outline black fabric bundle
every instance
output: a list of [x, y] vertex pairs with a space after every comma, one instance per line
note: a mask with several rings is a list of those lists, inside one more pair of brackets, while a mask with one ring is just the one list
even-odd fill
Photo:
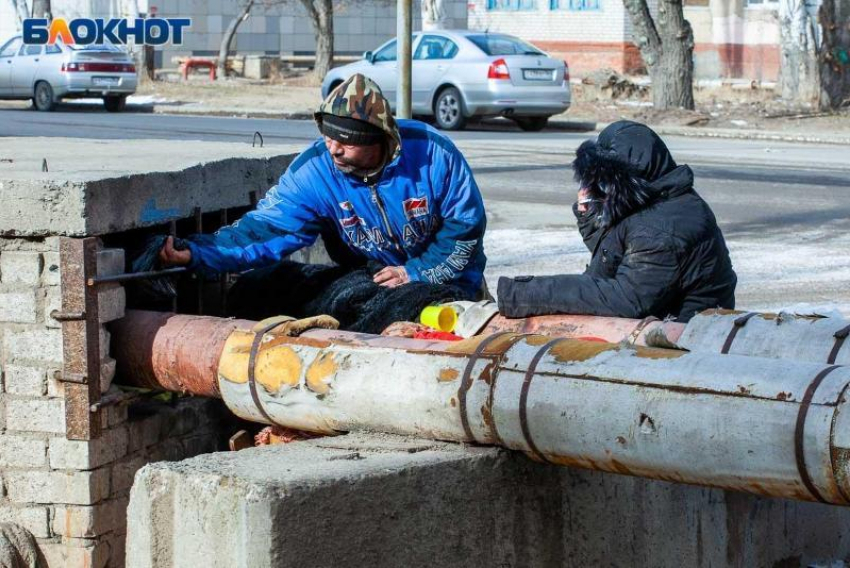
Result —
[[[133, 296], [140, 301], [146, 301], [159, 302], [176, 298], [175, 277], [162, 277], [160, 278], [136, 280], [128, 283], [132, 290]], [[164, 245], [168, 235], [155, 235], [147, 238], [144, 242], [140, 250], [136, 251], [132, 265], [132, 272], [143, 272], [159, 270], [163, 268], [159, 261], [159, 253]], [[184, 250], [188, 247], [183, 239], [175, 238], [173, 247], [178, 250]]]
[[358, 332], [378, 334], [395, 321], [417, 321], [421, 310], [434, 303], [472, 299], [460, 289], [451, 285], [439, 285], [422, 282], [413, 282], [394, 288], [381, 287], [372, 281], [373, 274], [384, 267], [371, 263], [363, 268], [353, 270], [336, 266], [310, 265], [287, 261], [271, 267], [244, 273], [227, 294], [230, 315], [240, 318], [258, 320], [277, 315], [288, 315], [299, 318], [323, 314], [336, 318], [340, 323], [340, 329]]

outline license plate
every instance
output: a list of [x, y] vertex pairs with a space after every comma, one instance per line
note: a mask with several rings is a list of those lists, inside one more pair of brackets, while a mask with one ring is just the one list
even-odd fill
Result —
[[93, 77], [92, 80], [93, 85], [98, 86], [117, 86], [119, 83], [119, 78], [115, 77]]
[[525, 80], [531, 80], [552, 81], [552, 70], [544, 69], [523, 69], [523, 76]]

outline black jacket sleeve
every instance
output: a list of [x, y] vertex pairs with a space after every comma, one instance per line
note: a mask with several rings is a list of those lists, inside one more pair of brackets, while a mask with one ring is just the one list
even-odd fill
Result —
[[639, 234], [630, 236], [622, 261], [613, 278], [604, 278], [587, 274], [508, 278], [499, 278], [497, 294], [499, 310], [502, 315], [513, 318], [552, 314], [567, 314], [638, 318], [646, 317], [665, 304], [679, 279], [680, 265], [677, 251], [670, 239], [660, 239], [658, 235]]

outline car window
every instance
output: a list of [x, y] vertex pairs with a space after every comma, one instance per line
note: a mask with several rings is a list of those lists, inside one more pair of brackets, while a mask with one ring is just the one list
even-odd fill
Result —
[[542, 52], [533, 46], [515, 37], [501, 34], [482, 34], [480, 35], [470, 35], [466, 37], [488, 56], [512, 55], [544, 55]]
[[62, 53], [62, 51], [60, 47], [56, 44], [51, 44], [53, 45], [47, 45], [45, 48], [45, 54], [57, 54]]
[[22, 42], [21, 38], [17, 37], [7, 42], [0, 50], [0, 57], [13, 57], [17, 51]]
[[414, 56], [414, 60], [452, 59], [458, 53], [458, 46], [452, 41], [447, 38], [439, 36], [427, 35], [422, 38]]
[[379, 62], [396, 61], [397, 57], [397, 43], [395, 39], [392, 42], [388, 44], [383, 48], [374, 54], [373, 62]]
[[18, 54], [20, 56], [26, 55], [27, 56], [33, 56], [41, 54], [42, 45], [23, 45], [20, 50]]

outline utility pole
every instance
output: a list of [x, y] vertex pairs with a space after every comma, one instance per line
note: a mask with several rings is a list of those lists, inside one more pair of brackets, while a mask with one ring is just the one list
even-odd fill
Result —
[[396, 101], [396, 118], [412, 118], [411, 107], [412, 58], [412, 0], [397, 0], [397, 51], [398, 77]]

